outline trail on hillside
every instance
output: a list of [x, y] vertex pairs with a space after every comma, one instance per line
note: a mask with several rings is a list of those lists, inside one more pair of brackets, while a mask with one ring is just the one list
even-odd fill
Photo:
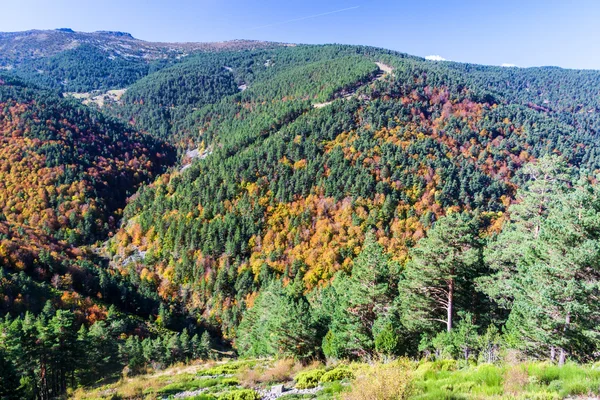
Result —
[[367, 82], [355, 88], [348, 91], [343, 91], [336, 94], [336, 98], [332, 100], [326, 102], [318, 103], [313, 104], [313, 108], [319, 109], [331, 104], [336, 100], [340, 98], [344, 99], [348, 99], [354, 97], [359, 89], [376, 81], [384, 79], [393, 72], [393, 68], [386, 64], [379, 62], [375, 62], [379, 69], [379, 72], [371, 79]]

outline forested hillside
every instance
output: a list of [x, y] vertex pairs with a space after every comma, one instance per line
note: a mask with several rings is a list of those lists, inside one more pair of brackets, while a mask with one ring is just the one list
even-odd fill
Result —
[[8, 73], [38, 84], [63, 92], [87, 92], [95, 90], [118, 89], [127, 87], [146, 75], [197, 52], [212, 52], [277, 47], [277, 44], [257, 41], [237, 41], [210, 43], [158, 43], [146, 42], [132, 37], [129, 33], [104, 31], [88, 33], [82, 32], [75, 32], [69, 29], [58, 29], [49, 31], [32, 30], [24, 32], [4, 33], [0, 32], [0, 69], [4, 69]]
[[[547, 153], [559, 153], [568, 162], [593, 171], [599, 166], [596, 157], [597, 142], [592, 133], [477, 86], [471, 77], [460, 75], [448, 68], [367, 48], [327, 47], [314, 50], [315, 61], [298, 60], [299, 66], [268, 74], [263, 63], [253, 63], [256, 79], [247, 90], [200, 109], [192, 117], [201, 134], [191, 137], [212, 153], [183, 172], [167, 174], [139, 193], [125, 211], [127, 224], [110, 243], [111, 252], [125, 258], [133, 247], [147, 252], [138, 269], [158, 283], [162, 297], [169, 298], [183, 287], [188, 308], [223, 326], [232, 339], [245, 308], [260, 287], [275, 278], [299, 284], [302, 293], [328, 284], [338, 271], [349, 273], [369, 231], [392, 259], [404, 265], [408, 252], [437, 220], [449, 212], [466, 211], [480, 213], [484, 229], [498, 230], [521, 182], [516, 173], [524, 165]], [[310, 54], [309, 48], [279, 50], [271, 54], [272, 68], [293, 58], [296, 52]], [[395, 70], [379, 80], [371, 80], [378, 70], [374, 61], [388, 62]], [[343, 97], [320, 109], [314, 104]], [[340, 96], [354, 86], [359, 88], [353, 96]], [[324, 54], [334, 60], [320, 61]]]
[[[173, 148], [73, 100], [65, 100], [49, 91], [30, 87], [21, 81], [3, 77], [0, 81], [0, 310], [3, 316], [0, 356], [3, 383], [9, 372], [22, 376], [19, 393], [14, 386], [9, 393], [0, 385], [2, 399], [8, 393], [15, 397], [35, 395], [54, 397], [66, 390], [68, 377], [77, 370], [82, 382], [91, 381], [120, 368], [117, 338], [126, 333], [147, 331], [145, 319], [159, 315], [161, 304], [153, 288], [140, 284], [139, 278], [109, 271], [107, 264], [90, 245], [107, 238], [118, 226], [127, 197], [132, 195], [142, 183], [147, 182], [175, 161]], [[90, 326], [91, 338], [81, 329]], [[52, 374], [52, 380], [42, 377], [45, 373]], [[10, 353], [10, 362], [5, 359], [5, 350]], [[95, 362], [92, 353], [98, 351]], [[162, 335], [173, 334], [165, 330]]]
[[[126, 57], [108, 61], [97, 47], [88, 44], [21, 63], [31, 66], [0, 79], [0, 206], [0, 295], [0, 370], [13, 370], [26, 377], [10, 386], [20, 396], [49, 398], [101, 379], [165, 367], [174, 362], [218, 356], [215, 347], [244, 357], [289, 356], [305, 364], [313, 360], [370, 360], [376, 357], [452, 358], [474, 363], [496, 362], [510, 351], [535, 359], [594, 361], [600, 346], [596, 330], [598, 320], [600, 205], [596, 174], [600, 168], [598, 104], [600, 73], [547, 68], [517, 69], [428, 61], [400, 53], [362, 46], [280, 46], [210, 51], [145, 63]], [[57, 92], [115, 88], [127, 89], [119, 101], [86, 106]], [[38, 67], [48, 73], [32, 74]]]

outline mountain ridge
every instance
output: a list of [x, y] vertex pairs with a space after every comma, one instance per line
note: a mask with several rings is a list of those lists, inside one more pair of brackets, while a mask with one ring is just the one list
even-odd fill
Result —
[[[431, 61], [391, 50], [349, 45], [278, 45], [255, 48], [218, 48], [159, 59], [127, 56], [116, 52], [135, 40], [123, 33], [90, 33], [92, 41], [54, 54], [77, 33], [61, 31], [51, 34], [34, 32], [22, 49], [41, 43], [38, 50], [49, 56], [26, 58], [12, 70], [0, 72], [0, 208], [0, 310], [6, 321], [0, 327], [10, 338], [0, 351], [10, 355], [10, 364], [41, 386], [46, 366], [19, 329], [34, 333], [50, 354], [58, 354], [43, 329], [50, 320], [71, 338], [83, 336], [68, 348], [94, 352], [96, 358], [69, 365], [56, 356], [49, 368], [59, 374], [77, 373], [74, 385], [84, 385], [126, 370], [134, 373], [208, 355], [208, 348], [233, 349], [243, 356], [290, 356], [306, 362], [314, 358], [359, 359], [379, 354], [416, 357], [438, 350], [436, 341], [453, 323], [483, 336], [490, 329], [510, 329], [509, 317], [496, 293], [480, 291], [479, 278], [492, 278], [497, 265], [483, 258], [484, 247], [510, 226], [535, 171], [544, 167], [568, 182], [565, 193], [596, 182], [592, 176], [600, 170], [600, 73], [548, 68], [517, 69]], [[453, 265], [461, 276], [447, 289], [436, 276], [436, 291], [457, 290], [449, 310], [423, 299], [418, 280], [436, 273], [436, 251], [447, 245], [446, 236], [469, 254]], [[107, 98], [102, 107], [63, 94], [121, 89], [119, 99]], [[569, 343], [573, 358], [587, 361], [586, 346], [600, 347], [589, 339]], [[538, 336], [536, 352], [551, 350]], [[585, 319], [591, 324], [600, 321], [600, 312]], [[69, 385], [61, 383], [51, 393], [63, 393]], [[102, 374], [92, 371], [98, 361]], [[21, 347], [32, 351], [20, 357]], [[73, 321], [65, 328], [65, 314]]]
[[[83, 44], [102, 46], [105, 51], [116, 51], [127, 57], [134, 57], [152, 60], [169, 57], [186, 55], [190, 52], [201, 51], [207, 51], [253, 49], [284, 45], [285, 44], [255, 40], [234, 40], [218, 42], [151, 42], [135, 38], [130, 33], [113, 31], [78, 32], [64, 29], [50, 30], [34, 30], [15, 32], [0, 32], [0, 51], [4, 54], [4, 58], [16, 63], [21, 62], [29, 58], [49, 57], [65, 51], [74, 49]], [[7, 67], [12, 64], [4, 62], [0, 66]]]

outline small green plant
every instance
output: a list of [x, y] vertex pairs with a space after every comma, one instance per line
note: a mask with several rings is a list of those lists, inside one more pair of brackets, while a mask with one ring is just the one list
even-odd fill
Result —
[[194, 390], [203, 388], [207, 388], [215, 386], [221, 382], [216, 379], [197, 379], [188, 381], [172, 383], [164, 387], [157, 391], [157, 393], [167, 395], [173, 394], [185, 391]]
[[284, 400], [302, 400], [306, 399], [306, 400], [310, 399], [314, 399], [314, 396], [313, 396], [309, 394], [290, 394], [279, 397], [279, 399]]
[[186, 398], [189, 400], [217, 400], [217, 399], [214, 395], [208, 394], [201, 394], [191, 397]]
[[343, 379], [354, 379], [355, 377], [354, 373], [346, 366], [341, 366], [333, 369], [323, 374], [321, 378], [320, 377], [320, 382], [330, 382], [339, 381]]
[[456, 360], [447, 359], [443, 359], [443, 360], [434, 361], [433, 364], [434, 369], [441, 371], [453, 371], [457, 370], [458, 366]]
[[239, 371], [243, 367], [253, 367], [255, 364], [255, 362], [249, 361], [242, 361], [238, 362], [232, 362], [220, 365], [215, 366], [198, 372], [198, 375], [203, 376], [211, 376], [230, 375], [235, 373]]
[[239, 381], [237, 379], [233, 378], [225, 378], [225, 379], [218, 380], [220, 384], [226, 386], [235, 386], [239, 385]]
[[333, 382], [325, 383], [322, 390], [318, 392], [317, 396], [317, 400], [340, 399], [340, 394], [349, 391], [350, 387], [347, 385], [345, 385], [338, 381]]
[[562, 397], [555, 393], [554, 393], [543, 391], [544, 392], [539, 392], [529, 393], [523, 394], [516, 398], [519, 400], [558, 400], [562, 398]]
[[296, 384], [296, 388], [301, 389], [307, 389], [317, 387], [321, 378], [325, 374], [325, 370], [321, 369], [312, 369], [314, 370], [304, 371], [299, 373], [295, 378]]
[[260, 400], [260, 395], [256, 391], [249, 389], [240, 389], [238, 390], [234, 390], [223, 394], [219, 396], [219, 400]]
[[[573, 396], [586, 395], [590, 393], [590, 389], [586, 383], [581, 381], [573, 381], [563, 385], [565, 386], [555, 391], [559, 391], [563, 396]], [[552, 383], [557, 382], [556, 380]]]

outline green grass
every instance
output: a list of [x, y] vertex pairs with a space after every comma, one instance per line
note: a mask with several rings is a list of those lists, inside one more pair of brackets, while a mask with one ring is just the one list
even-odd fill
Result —
[[[406, 374], [412, 385], [411, 399], [424, 400], [442, 399], [452, 400], [507, 399], [528, 400], [552, 400], [578, 396], [600, 395], [600, 366], [569, 364], [560, 367], [546, 362], [529, 362], [512, 365], [483, 364], [476, 366], [463, 364], [450, 360], [432, 362], [415, 362], [407, 361]], [[87, 392], [79, 391], [73, 398], [80, 399], [98, 399], [108, 388], [114, 388], [114, 398], [143, 398], [154, 399], [168, 397], [180, 392], [205, 389], [204, 393], [192, 398], [198, 400], [230, 399], [235, 400], [251, 400], [257, 395], [252, 390], [242, 389], [237, 379], [223, 375], [230, 375], [243, 368], [250, 368], [260, 372], [265, 365], [263, 360], [225, 363], [195, 371], [173, 369], [167, 373], [136, 377]], [[325, 369], [307, 369], [296, 374], [296, 383], [306, 387], [314, 387], [320, 384], [324, 387], [315, 395], [284, 395], [283, 400], [304, 400], [310, 398], [320, 400], [337, 400], [350, 391], [353, 381], [346, 372], [351, 371], [356, 377], [372, 369], [373, 365], [355, 363], [347, 366], [342, 365], [329, 369], [329, 378], [321, 379], [326, 375]], [[333, 382], [322, 382], [331, 378]]]
[[[552, 399], [561, 399], [569, 396], [586, 395], [594, 395], [600, 393], [600, 370], [594, 369], [584, 365], [568, 364], [561, 367], [549, 363], [531, 362], [512, 367], [497, 365], [483, 364], [479, 366], [453, 370], [444, 370], [433, 363], [422, 363], [416, 369], [414, 379], [414, 392], [412, 398], [421, 400], [428, 399], [470, 399], [493, 398]], [[522, 382], [517, 381], [510, 392], [506, 389], [505, 380], [512, 371], [520, 372]]]
[[180, 392], [212, 387], [217, 385], [221, 382], [217, 379], [195, 379], [195, 380], [180, 382], [172, 383], [164, 387], [157, 391], [157, 393], [165, 395], [175, 394]]
[[349, 385], [345, 385], [338, 381], [333, 382], [323, 383], [323, 389], [317, 393], [317, 400], [325, 400], [336, 399], [340, 398], [340, 394], [345, 392], [349, 390]]
[[186, 398], [186, 400], [215, 400], [218, 398], [213, 395], [209, 394], [202, 394], [195, 396]]
[[198, 372], [198, 376], [210, 376], [229, 375], [234, 374], [244, 367], [252, 368], [256, 365], [256, 361], [234, 361], [215, 366]]
[[492, 365], [484, 365], [458, 370], [449, 370], [443, 366], [423, 364], [417, 368], [414, 381], [415, 393], [414, 399], [464, 399], [472, 397], [477, 398], [495, 396], [503, 394], [503, 368]]
[[535, 388], [539, 387], [552, 393], [557, 393], [560, 397], [592, 394], [596, 394], [600, 393], [600, 370], [585, 366], [570, 363], [561, 367], [547, 363], [528, 363], [525, 367], [530, 377], [531, 387]]

